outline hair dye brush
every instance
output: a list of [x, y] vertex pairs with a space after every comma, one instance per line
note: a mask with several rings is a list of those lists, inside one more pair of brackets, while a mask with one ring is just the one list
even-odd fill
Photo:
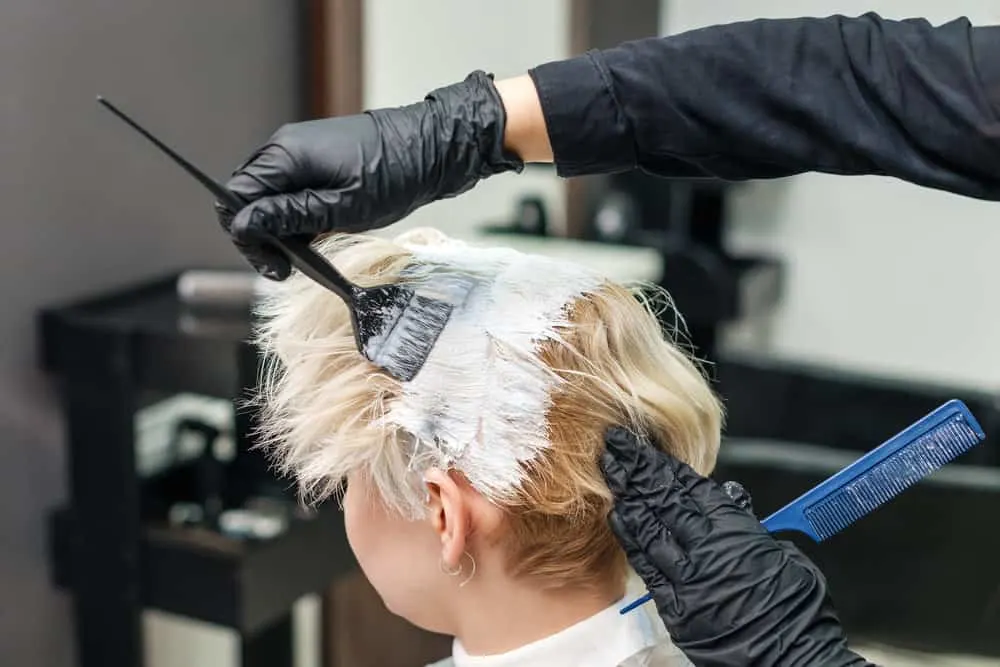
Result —
[[[769, 532], [795, 531], [805, 534], [817, 543], [826, 540], [851, 525], [984, 440], [986, 434], [962, 400], [952, 399], [762, 521], [762, 525]], [[624, 614], [652, 599], [652, 595], [647, 594], [622, 608], [619, 613]]]
[[[290, 264], [317, 283], [341, 297], [349, 308], [358, 350], [363, 356], [398, 380], [405, 382], [412, 380], [424, 364], [451, 314], [453, 307], [450, 303], [416, 294], [413, 290], [397, 285], [386, 285], [364, 288], [349, 281], [331, 264], [311, 247], [308, 240], [300, 238], [270, 238], [269, 243], [287, 258]], [[223, 203], [236, 212], [247, 203], [190, 163], [111, 103], [99, 95], [98, 102], [147, 139]]]

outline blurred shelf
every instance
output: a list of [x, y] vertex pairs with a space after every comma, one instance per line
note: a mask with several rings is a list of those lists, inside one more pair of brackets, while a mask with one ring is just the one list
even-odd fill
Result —
[[826, 367], [731, 353], [722, 355], [710, 369], [717, 381], [717, 388], [726, 401], [728, 434], [733, 437], [805, 443], [855, 452], [867, 451], [948, 400], [958, 397], [967, 404], [986, 432], [987, 440], [963, 456], [963, 462], [982, 466], [1000, 466], [1000, 402], [997, 395], [964, 387], [896, 380]]
[[[281, 496], [289, 481], [276, 479], [263, 453], [253, 450], [256, 412], [234, 406], [257, 382], [260, 358], [250, 341], [251, 317], [248, 306], [240, 310], [187, 308], [177, 296], [177, 274], [45, 310], [39, 314], [40, 362], [53, 377], [60, 392], [66, 424], [70, 501], [52, 513], [50, 524], [50, 561], [54, 581], [71, 593], [75, 619], [77, 659], [82, 667], [135, 667], [144, 661], [142, 610], [146, 606], [235, 629], [240, 634], [242, 665], [291, 664], [292, 640], [291, 606], [304, 595], [324, 591], [339, 574], [354, 568], [339, 509], [330, 505], [311, 518], [291, 518], [283, 533], [259, 542], [231, 538], [205, 528], [175, 527], [156, 518], [166, 516], [165, 508], [178, 502], [221, 503], [228, 508], [243, 508], [248, 499]], [[175, 460], [170, 473], [147, 479], [140, 474], [138, 450], [142, 409], [176, 394], [216, 397], [233, 402], [232, 456], [222, 465], [202, 453], [200, 465], [188, 462], [186, 483]]]
[[[344, 532], [342, 514], [336, 506], [327, 506], [310, 518], [292, 520], [287, 531], [272, 539], [260, 541], [235, 539], [201, 528], [146, 524], [142, 529], [140, 547], [141, 576], [138, 588], [142, 605], [148, 607], [235, 629], [249, 635], [261, 631], [285, 614], [304, 595], [323, 590], [337, 577], [350, 571], [356, 566]], [[50, 529], [54, 581], [61, 588], [72, 591], [76, 577], [86, 575], [75, 571], [75, 544], [86, 536], [76, 535], [72, 509], [63, 508], [52, 514]]]
[[250, 312], [229, 312], [201, 313], [185, 308], [176, 294], [176, 274], [98, 297], [44, 310], [40, 317], [42, 364], [46, 371], [63, 378], [85, 378], [93, 382], [112, 381], [126, 373], [139, 387], [163, 391], [200, 393], [211, 396], [230, 397], [238, 395], [241, 388], [241, 364], [253, 358], [254, 351], [245, 343], [251, 332]]

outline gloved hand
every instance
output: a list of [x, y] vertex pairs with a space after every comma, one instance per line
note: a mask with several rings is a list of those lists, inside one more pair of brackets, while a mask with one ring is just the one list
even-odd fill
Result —
[[751, 513], [748, 494], [736, 483], [727, 483], [727, 490], [627, 431], [617, 428], [609, 430], [601, 463], [616, 501], [610, 518], [612, 528], [625, 549], [630, 562], [654, 598], [660, 616], [677, 647], [698, 667], [771, 667], [794, 666], [853, 667], [871, 664], [850, 651], [827, 592], [826, 581], [814, 564], [789, 543], [776, 542]]
[[382, 227], [399, 220], [422, 205], [467, 191], [481, 179], [507, 170], [521, 171], [524, 163], [503, 151], [505, 111], [490, 76], [476, 71], [462, 82], [431, 92], [423, 102], [399, 108], [376, 110], [357, 115], [285, 125], [236, 172], [226, 186], [248, 203], [240, 212], [215, 203], [221, 223], [253, 266], [261, 273], [273, 279], [284, 279], [291, 272], [287, 260], [267, 246], [267, 238], [296, 236], [310, 238], [332, 231], [363, 231]]

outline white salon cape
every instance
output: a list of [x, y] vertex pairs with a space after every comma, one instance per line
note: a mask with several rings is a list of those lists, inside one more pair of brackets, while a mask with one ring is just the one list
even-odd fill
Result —
[[671, 642], [660, 620], [651, 612], [652, 604], [623, 616], [618, 612], [625, 600], [558, 633], [503, 654], [487, 656], [470, 656], [456, 639], [452, 657], [427, 667], [691, 667], [691, 664]]

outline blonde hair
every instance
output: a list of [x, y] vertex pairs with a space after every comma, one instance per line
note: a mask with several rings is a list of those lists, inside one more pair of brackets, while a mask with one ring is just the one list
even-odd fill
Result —
[[[714, 468], [721, 430], [722, 408], [696, 364], [673, 341], [666, 339], [649, 298], [606, 280], [598, 288], [571, 301], [557, 338], [540, 342], [536, 357], [558, 377], [545, 418], [549, 443], [537, 457], [523, 462], [523, 481], [496, 501], [508, 516], [501, 539], [513, 576], [534, 576], [543, 587], [587, 586], [625, 575], [625, 558], [606, 521], [613, 502], [598, 465], [606, 429], [618, 425], [644, 434], [704, 475]], [[422, 468], [414, 462], [418, 445], [412, 433], [388, 426], [382, 418], [400, 396], [401, 385], [357, 353], [347, 308], [335, 297], [298, 274], [276, 288], [261, 304], [258, 340], [268, 357], [259, 397], [262, 402], [261, 436], [281, 471], [295, 476], [305, 497], [315, 501], [337, 493], [346, 475], [359, 470], [368, 476], [385, 505], [407, 515], [424, 506]], [[365, 285], [399, 282], [413, 255], [401, 243], [440, 243], [444, 236], [423, 229], [392, 241], [357, 234], [329, 237], [320, 248], [348, 278]]]

